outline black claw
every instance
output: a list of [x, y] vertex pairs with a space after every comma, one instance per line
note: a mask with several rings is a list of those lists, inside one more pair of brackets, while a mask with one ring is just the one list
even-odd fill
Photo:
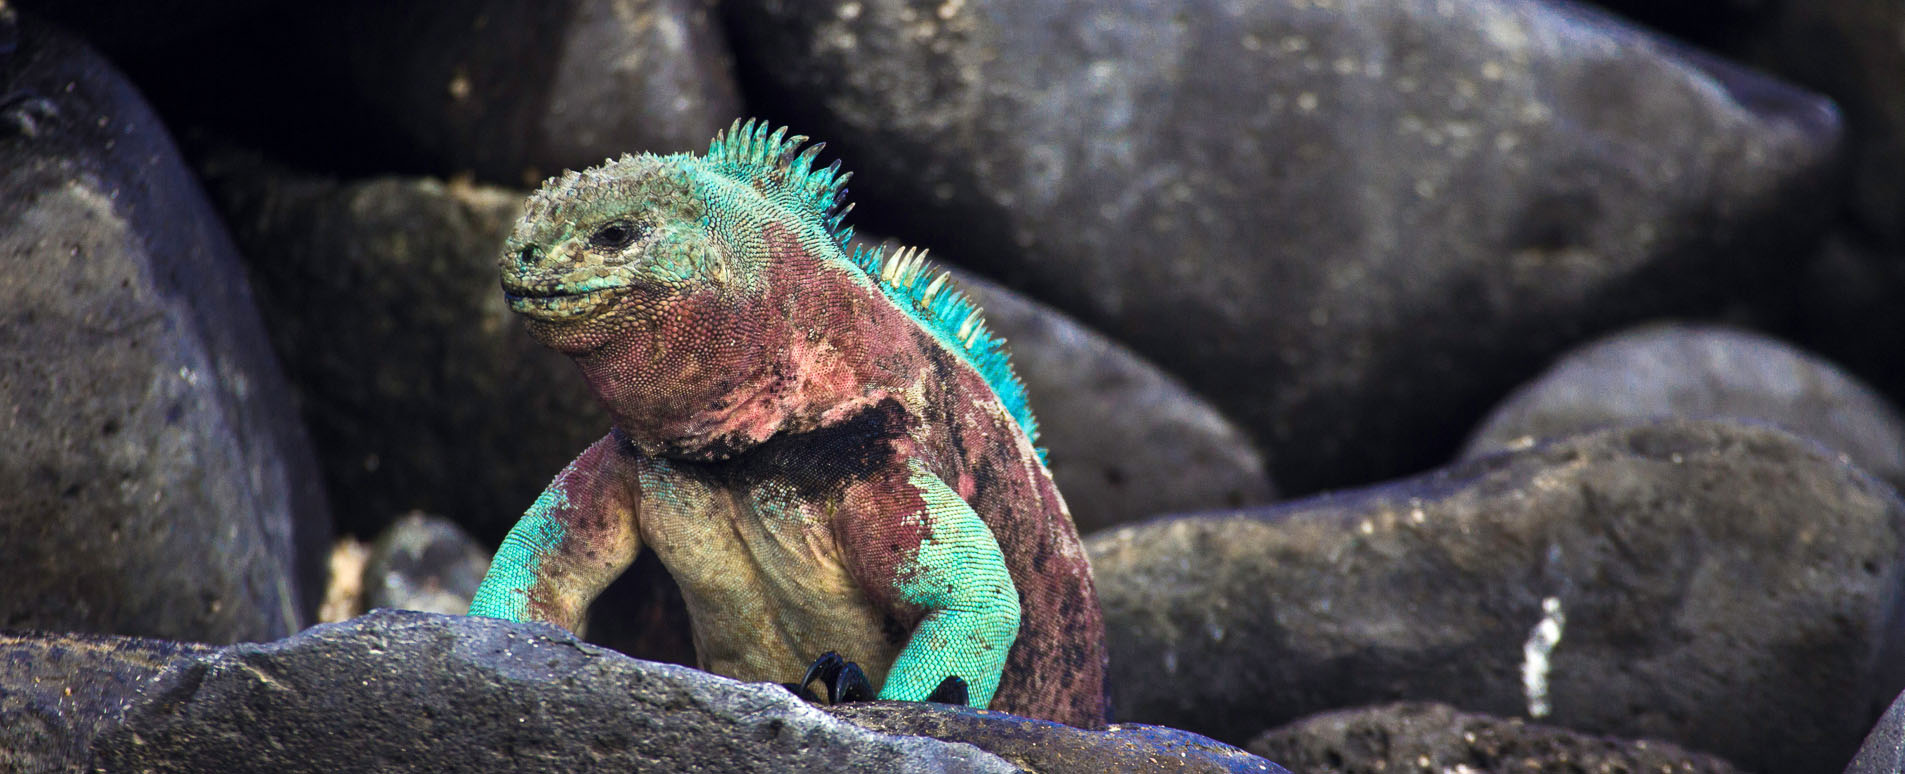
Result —
[[968, 704], [968, 687], [966, 681], [957, 675], [948, 675], [931, 694], [923, 701], [963, 706]]
[[835, 680], [847, 662], [837, 652], [828, 651], [817, 658], [805, 672], [799, 684], [804, 688], [816, 678], [820, 679], [830, 693], [829, 702], [831, 703], [831, 694]]
[[792, 683], [782, 683], [781, 685], [796, 697], [805, 701], [812, 703], [818, 703], [819, 699], [815, 694], [804, 685]]
[[827, 692], [827, 703], [832, 704], [844, 702], [874, 700], [877, 696], [863, 670], [856, 664], [846, 660], [836, 652], [830, 651], [816, 659], [806, 672], [798, 685], [788, 684], [789, 690], [810, 701], [818, 701], [805, 687], [815, 679], [820, 679]]
[[829, 703], [871, 701], [876, 698], [876, 694], [862, 669], [854, 662], [845, 662], [844, 666], [829, 687]]

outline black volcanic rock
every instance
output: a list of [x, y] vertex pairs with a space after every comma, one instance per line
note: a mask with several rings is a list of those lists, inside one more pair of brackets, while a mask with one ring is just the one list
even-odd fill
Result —
[[0, 591], [0, 625], [224, 642], [280, 637], [301, 628], [318, 603], [330, 533], [328, 507], [292, 393], [269, 346], [234, 246], [155, 116], [125, 78], [91, 50], [48, 25], [0, 8], [0, 141], [0, 337], [0, 564], [10, 576]]
[[1851, 756], [1877, 709], [1899, 689], [1897, 602], [1905, 588], [1905, 506], [1888, 487], [1817, 444], [1762, 425], [1674, 421], [1594, 432], [1446, 468], [1426, 476], [1243, 512], [1164, 519], [1099, 533], [1087, 539], [1107, 620], [1113, 700], [1121, 719], [1167, 725], [1238, 741], [1315, 712], [1397, 700], [1441, 701], [1469, 711], [1518, 716], [1589, 733], [1659, 739], [1713, 753], [1751, 771], [1832, 772]]
[[1798, 271], [1788, 256], [1819, 232], [1836, 199], [1831, 185], [1840, 121], [1828, 100], [1682, 48], [1583, 7], [1521, 0], [1373, 0], [1095, 4], [1088, 12], [1058, 0], [921, 4], [898, 0], [795, 3], [743, 0], [726, 4], [748, 90], [798, 131], [833, 143], [850, 170], [861, 224], [958, 257], [1103, 331], [1186, 380], [1264, 443], [1273, 479], [1285, 492], [1305, 492], [1417, 471], [1446, 458], [1488, 401], [1564, 346], [1596, 332], [1659, 315], [1711, 312], [1728, 296]]

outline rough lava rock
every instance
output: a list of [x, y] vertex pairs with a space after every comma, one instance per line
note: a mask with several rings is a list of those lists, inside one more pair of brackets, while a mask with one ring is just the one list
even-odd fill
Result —
[[1182, 517], [1115, 529], [1087, 538], [1109, 634], [1112, 695], [1121, 719], [1179, 727], [1234, 742], [1314, 712], [1401, 699], [1439, 701], [1500, 716], [1530, 715], [1548, 723], [1598, 734], [1661, 739], [1714, 753], [1752, 771], [1831, 772], [1849, 758], [1880, 707], [1898, 691], [1899, 601], [1905, 598], [1905, 507], [1891, 489], [1821, 446], [1766, 426], [1712, 421], [1672, 421], [1595, 432], [1450, 467], [1421, 477], [1244, 512]]
[[1720, 326], [1666, 324], [1629, 330], [1577, 348], [1502, 402], [1476, 432], [1461, 455], [1465, 460], [1541, 439], [1558, 438], [1599, 427], [1671, 418], [1732, 418], [1767, 422], [1845, 453], [1863, 469], [1897, 486], [1905, 483], [1905, 421], [1883, 397], [1827, 362], [1774, 338]]
[[865, 727], [886, 733], [925, 736], [941, 740], [970, 743], [1029, 771], [1044, 774], [1105, 774], [1109, 772], [1153, 772], [1157, 774], [1203, 772], [1290, 774], [1281, 766], [1232, 746], [1186, 731], [1138, 724], [1114, 724], [1104, 731], [1087, 731], [1057, 723], [961, 706], [891, 702], [869, 702], [834, 705], [827, 711]]
[[10, 576], [0, 596], [0, 626], [130, 634], [215, 642], [279, 637], [299, 629], [321, 595], [331, 517], [292, 394], [266, 341], [236, 250], [154, 114], [122, 76], [87, 47], [0, 3], [0, 253], [9, 268], [0, 281], [0, 507], [0, 563]]
[[1073, 314], [1182, 377], [1265, 443], [1274, 480], [1287, 492], [1304, 492], [1424, 469], [1451, 454], [1485, 403], [1567, 344], [1598, 331], [1668, 313], [1695, 314], [1759, 281], [1791, 275], [1790, 254], [1819, 231], [1834, 202], [1830, 181], [1841, 129], [1826, 99], [1682, 49], [1584, 7], [1526, 0], [1368, 0], [1095, 4], [1088, 12], [1060, 0], [950, 2], [737, 0], [726, 5], [747, 90], [800, 132], [829, 141], [851, 171], [861, 224], [970, 259], [971, 266]]
[[1843, 774], [1905, 774], [1905, 695], [1900, 695], [1891, 705], [1869, 733], [1860, 749]]
[[403, 517], [383, 533], [371, 547], [364, 569], [364, 608], [390, 608], [459, 615], [465, 614], [490, 564], [491, 554], [452, 521], [441, 517], [414, 512]]
[[1082, 534], [1163, 514], [1260, 504], [1276, 499], [1263, 459], [1246, 434], [1179, 381], [1121, 345], [1046, 306], [965, 271], [953, 271], [956, 281], [984, 310], [988, 327], [1005, 338], [1041, 429], [1041, 443], [1049, 449], [1052, 474]]
[[610, 425], [568, 360], [532, 340], [502, 301], [495, 264], [501, 243], [521, 212], [522, 195], [514, 190], [413, 178], [388, 178], [348, 183], [296, 175], [231, 154], [208, 164], [206, 174], [249, 260], [268, 329], [301, 396], [343, 529], [367, 537], [380, 533], [396, 515], [415, 510], [444, 514], [493, 546], [556, 474]]
[[1248, 747], [1255, 753], [1284, 761], [1305, 774], [1376, 774], [1380, 772], [1445, 772], [1449, 774], [1619, 774], [1736, 774], [1740, 771], [1722, 759], [1659, 742], [1601, 737], [1523, 721], [1461, 712], [1447, 705], [1428, 703], [1402, 703], [1319, 714], [1258, 736]]
[[207, 655], [216, 649], [210, 645], [105, 635], [83, 635], [0, 631], [0, 770], [14, 772], [90, 771], [91, 745], [102, 732], [117, 725], [127, 703], [142, 693], [166, 667], [187, 657]]
[[833, 717], [771, 684], [744, 684], [684, 667], [642, 662], [579, 641], [554, 627], [412, 612], [378, 611], [348, 622], [323, 625], [275, 643], [237, 645], [172, 666], [126, 711], [121, 724], [101, 734], [93, 748], [108, 771], [194, 772], [363, 771], [401, 772], [748, 771], [845, 770], [876, 772], [1012, 772], [1018, 769], [969, 745], [876, 733]]
[[627, 152], [671, 152], [703, 148], [716, 129], [727, 126], [742, 109], [726, 43], [710, 17], [710, 4], [696, 0], [486, 0], [470, 3], [347, 3], [334, 15], [340, 39], [330, 50], [348, 55], [346, 67], [354, 87], [380, 112], [376, 115], [439, 161], [441, 173], [472, 170], [487, 180], [512, 184], [532, 183], [566, 168], [578, 169]]

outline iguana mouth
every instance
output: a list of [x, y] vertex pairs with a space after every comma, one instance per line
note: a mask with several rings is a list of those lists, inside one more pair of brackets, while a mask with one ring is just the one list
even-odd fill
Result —
[[514, 287], [504, 284], [505, 299], [512, 311], [537, 320], [549, 322], [566, 322], [579, 321], [592, 317], [608, 307], [617, 295], [614, 287], [576, 291], [556, 286], [532, 287]]

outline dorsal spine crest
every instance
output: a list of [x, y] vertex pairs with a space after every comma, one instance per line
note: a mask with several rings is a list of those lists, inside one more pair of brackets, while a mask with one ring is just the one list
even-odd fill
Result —
[[1031, 411], [1024, 385], [1012, 368], [1004, 340], [991, 333], [984, 323], [982, 310], [952, 282], [951, 275], [927, 262], [927, 251], [903, 246], [889, 253], [883, 245], [875, 248], [856, 248], [850, 259], [898, 306], [946, 346], [967, 361], [982, 376], [1031, 441], [1042, 463], [1047, 458], [1045, 449], [1036, 445], [1039, 438], [1037, 423]]
[[[902, 247], [888, 254], [883, 246], [871, 249], [853, 248], [849, 258], [891, 300], [943, 344], [967, 361], [985, 380], [1034, 445], [1042, 462], [1046, 451], [1036, 447], [1038, 431], [1021, 381], [1011, 368], [1004, 341], [987, 330], [980, 309], [941, 272], [926, 261], [926, 251]], [[846, 184], [852, 173], [841, 171], [838, 159], [821, 169], [814, 166], [825, 143], [803, 146], [807, 138], [753, 119], [739, 120], [715, 136], [702, 163], [710, 170], [750, 186], [829, 236], [846, 256], [854, 230], [844, 222], [854, 206], [846, 200]]]

